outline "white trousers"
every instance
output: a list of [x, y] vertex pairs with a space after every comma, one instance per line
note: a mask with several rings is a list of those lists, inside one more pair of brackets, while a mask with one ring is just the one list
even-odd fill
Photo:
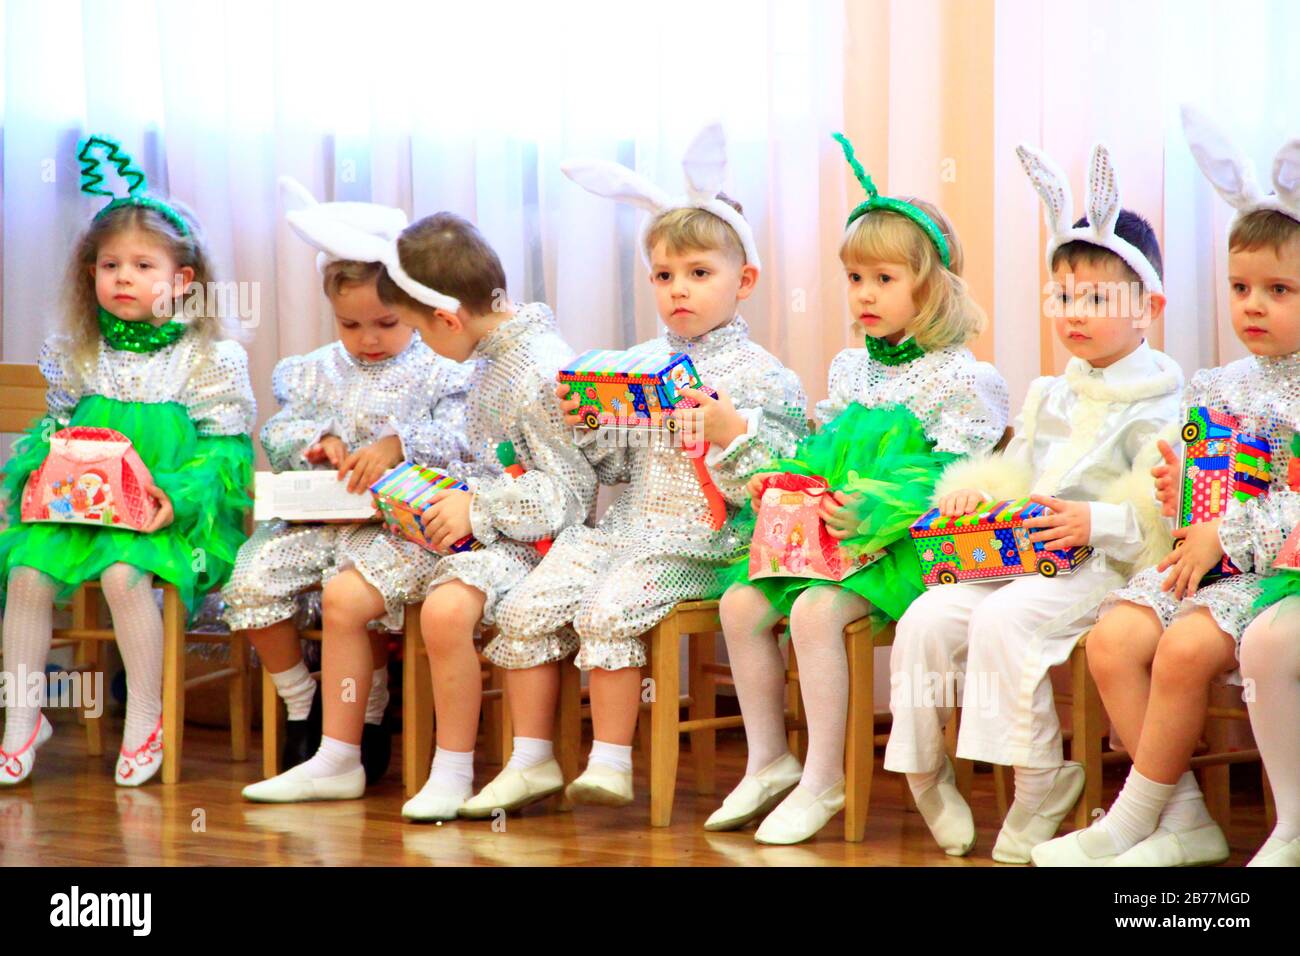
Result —
[[944, 728], [956, 705], [963, 708], [956, 755], [963, 758], [1026, 768], [1051, 768], [1062, 764], [1061, 734], [1048, 671], [1067, 660], [1078, 638], [1095, 622], [1098, 608], [1106, 594], [1123, 584], [1123, 575], [1106, 568], [1096, 555], [1074, 573], [1049, 579], [1034, 575], [1001, 582], [956, 584], [931, 588], [913, 603], [896, 626], [890, 664], [892, 726], [883, 764], [886, 770], [908, 773], [933, 772], [941, 767], [945, 756]]

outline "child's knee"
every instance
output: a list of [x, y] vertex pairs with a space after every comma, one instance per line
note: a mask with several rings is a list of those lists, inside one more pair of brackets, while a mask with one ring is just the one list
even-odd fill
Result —
[[380, 616], [384, 610], [384, 601], [380, 592], [353, 568], [336, 575], [326, 582], [322, 590], [321, 606], [323, 619], [332, 622], [366, 623]]
[[1296, 633], [1300, 628], [1300, 599], [1293, 599], [1285, 603], [1291, 607], [1279, 605], [1265, 611], [1248, 627], [1242, 639], [1240, 654], [1241, 671], [1244, 677], [1256, 679], [1266, 672], [1289, 668], [1293, 674], [1300, 669], [1300, 649], [1297, 645]]
[[423, 602], [420, 614], [422, 636], [430, 655], [439, 655], [464, 646], [467, 639], [472, 641], [474, 631], [482, 614], [482, 593], [467, 586], [457, 586], [460, 582], [450, 582], [434, 589]]
[[111, 606], [115, 601], [120, 600], [129, 592], [138, 587], [150, 588], [152, 584], [152, 575], [135, 567], [119, 562], [104, 569], [100, 576], [100, 582], [105, 598]]
[[1174, 622], [1162, 635], [1154, 659], [1152, 673], [1153, 682], [1184, 684], [1204, 684], [1230, 669], [1233, 661], [1233, 643], [1231, 638], [1210, 621], [1198, 617], [1184, 618]]

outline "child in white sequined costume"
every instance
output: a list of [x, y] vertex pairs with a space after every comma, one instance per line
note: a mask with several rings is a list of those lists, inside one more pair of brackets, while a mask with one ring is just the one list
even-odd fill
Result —
[[[227, 577], [244, 534], [253, 452], [249, 432], [257, 416], [244, 350], [237, 342], [222, 339], [222, 321], [206, 294], [215, 278], [199, 225], [183, 206], [145, 195], [143, 175], [114, 141], [92, 136], [80, 148], [84, 192], [102, 196], [110, 162], [124, 178], [139, 177], [132, 189], [103, 208], [80, 237], [68, 267], [66, 329], [47, 339], [38, 364], [48, 383], [47, 413], [16, 446], [4, 477], [9, 522], [0, 535], [0, 602], [5, 601], [3, 663], [10, 683], [0, 753], [0, 787], [21, 783], [32, 771], [37, 751], [53, 731], [41, 709], [44, 671], [50, 649], [53, 604], [70, 596], [83, 582], [98, 581], [111, 611], [116, 643], [126, 668], [128, 699], [115, 783], [138, 787], [162, 769], [164, 752], [162, 712], [163, 621], [154, 597], [155, 582], [172, 584], [191, 611]], [[110, 428], [127, 437], [151, 475], [145, 490], [160, 507], [151, 524], [139, 530], [63, 523], [21, 523], [19, 509], [25, 485], [47, 458], [52, 431], [69, 427]]]
[[[323, 285], [333, 310], [339, 339], [311, 353], [282, 359], [273, 372], [273, 389], [282, 408], [262, 427], [261, 440], [273, 471], [322, 467], [336, 469], [351, 491], [363, 491], [386, 470], [406, 460], [439, 467], [465, 456], [464, 393], [471, 367], [441, 358], [379, 301], [375, 286], [382, 264], [334, 258], [323, 251]], [[295, 619], [299, 596], [348, 568], [381, 594], [385, 611], [371, 626], [392, 631], [402, 629], [406, 604], [424, 596], [438, 557], [420, 546], [385, 531], [380, 523], [291, 523], [275, 520], [261, 524], [241, 550], [232, 576], [223, 591], [225, 620], [232, 630], [246, 632], [289, 711], [280, 769], [287, 769], [310, 757], [319, 744], [320, 714], [316, 683], [303, 663]], [[368, 685], [363, 746], [369, 783], [387, 770], [389, 747], [383, 719], [388, 700], [386, 639], [377, 631], [372, 637], [374, 671]], [[405, 221], [402, 211], [364, 204], [302, 204], [296, 183], [282, 179], [282, 193], [298, 228], [319, 248], [318, 227], [358, 208], [382, 222], [395, 238]]]
[[[804, 441], [792, 457], [771, 463], [750, 482], [756, 506], [766, 477], [779, 473], [816, 474], [825, 479], [834, 493], [823, 496], [820, 514], [828, 532], [856, 554], [878, 554], [877, 559], [837, 582], [795, 577], [761, 578], [751, 583], [743, 564], [721, 602], [721, 616], [749, 750], [745, 777], [704, 825], [711, 830], [732, 830], [767, 814], [754, 837], [761, 843], [792, 844], [812, 837], [845, 805], [844, 754], [849, 672], [842, 629], [865, 615], [895, 621], [924, 587], [908, 528], [929, 506], [934, 484], [944, 465], [961, 456], [992, 450], [1007, 427], [1007, 386], [995, 369], [976, 360], [966, 345], [984, 326], [984, 316], [961, 280], [962, 254], [953, 229], [937, 208], [926, 202], [880, 196], [843, 137], [837, 137], [868, 196], [850, 215], [840, 253], [848, 278], [848, 305], [866, 333], [866, 348], [845, 349], [830, 364], [828, 399], [816, 407], [819, 431]], [[788, 616], [808, 730], [808, 757], [804, 767], [788, 750], [785, 726], [785, 666], [773, 628], [780, 616]]]
[[427, 509], [423, 518], [444, 549], [470, 532], [483, 547], [442, 557], [431, 580], [421, 619], [433, 682], [437, 745], [428, 781], [403, 808], [404, 818], [422, 821], [451, 820], [472, 789], [473, 759], [481, 698], [480, 662], [473, 641], [478, 628], [499, 622], [500, 603], [541, 559], [538, 543], [587, 518], [595, 502], [596, 474], [572, 442], [553, 391], [556, 373], [574, 351], [560, 336], [551, 310], [544, 303], [512, 304], [505, 296], [505, 274], [495, 253], [473, 226], [452, 214], [442, 213], [412, 225], [401, 237], [401, 267], [427, 285], [455, 294], [459, 309], [438, 308], [412, 298], [391, 267], [381, 283], [381, 295], [439, 354], [476, 363], [468, 388], [467, 429], [471, 459], [449, 465], [449, 472], [467, 481], [471, 490], [443, 492]]
[[[1196, 372], [1185, 390], [1184, 410], [1205, 406], [1235, 415], [1243, 428], [1266, 437], [1271, 451], [1269, 491], [1263, 496], [1230, 502], [1221, 517], [1174, 531], [1180, 545], [1157, 566], [1143, 572], [1108, 598], [1087, 643], [1089, 665], [1114, 728], [1135, 762], [1111, 809], [1094, 825], [1036, 847], [1031, 856], [1038, 866], [1183, 866], [1223, 862], [1230, 853], [1223, 833], [1209, 814], [1188, 765], [1204, 725], [1209, 688], [1215, 682], [1242, 683], [1237, 664], [1243, 634], [1259, 610], [1260, 598], [1285, 538], [1300, 522], [1300, 491], [1289, 487], [1293, 441], [1300, 427], [1300, 188], [1300, 142], [1284, 147], [1273, 170], [1277, 194], [1259, 194], [1252, 171], [1208, 120], [1191, 110], [1184, 110], [1184, 130], [1203, 174], [1238, 211], [1230, 232], [1228, 261], [1229, 301], [1233, 330], [1252, 355], [1222, 367]], [[1158, 468], [1157, 491], [1167, 516], [1174, 517], [1183, 486], [1177, 459], [1165, 445], [1166, 464]], [[1296, 711], [1293, 695], [1254, 698], [1266, 711], [1251, 707], [1252, 720], [1285, 718]], [[1207, 582], [1202, 579], [1227, 556], [1241, 572]], [[1296, 763], [1290, 748], [1290, 778], [1280, 782], [1294, 792]], [[1296, 828], [1294, 797], [1279, 802], [1289, 806], [1287, 827]], [[1286, 854], [1284, 845], [1271, 844], [1260, 855]], [[1282, 734], [1295, 735], [1294, 721]]]
[[1049, 550], [1091, 547], [1093, 554], [1070, 574], [958, 583], [932, 588], [915, 601], [897, 625], [891, 656], [891, 728], [884, 767], [905, 774], [918, 808], [939, 845], [950, 855], [964, 855], [975, 845], [975, 824], [945, 752], [944, 727], [958, 705], [963, 708], [956, 756], [1015, 767], [1015, 798], [991, 853], [998, 862], [1028, 864], [1030, 849], [1051, 838], [1085, 786], [1083, 765], [1063, 762], [1060, 729], [1049, 671], [1066, 660], [1081, 635], [1095, 622], [1100, 602], [1135, 571], [1156, 564], [1172, 543], [1154, 496], [1152, 469], [1160, 457], [1156, 441], [1179, 417], [1183, 377], [1176, 362], [1146, 345], [1145, 329], [1165, 311], [1158, 240], [1148, 222], [1122, 208], [1108, 152], [1099, 145], [1093, 153], [1085, 218], [1074, 223], [1066, 178], [1045, 155], [1023, 146], [1017, 152], [1045, 201], [1050, 235], [1046, 259], [1053, 277], [1044, 305], [1061, 343], [1072, 355], [1063, 375], [1040, 378], [1031, 385], [1012, 440], [1004, 452], [958, 462], [945, 471], [935, 489], [942, 515], [965, 516], [990, 502], [1032, 499], [1050, 512], [1025, 522], [1028, 543]]
[[[689, 354], [702, 382], [719, 396], [686, 389], [701, 405], [683, 418], [680, 433], [579, 432], [579, 439], [603, 484], [629, 483], [594, 527], [573, 527], [561, 534], [542, 563], [503, 602], [497, 614], [498, 634], [484, 653], [505, 668], [515, 740], [512, 758], [500, 775], [462, 808], [462, 816], [487, 817], [498, 807], [518, 807], [559, 790], [564, 780], [552, 754], [552, 722], [562, 663], [576, 652], [575, 664], [589, 673], [595, 739], [587, 769], [566, 791], [572, 800], [621, 805], [632, 800], [631, 749], [646, 655], [642, 636], [681, 601], [716, 595], [717, 575], [747, 543], [729, 525], [717, 528], [694, 464], [683, 447], [682, 434], [710, 442], [704, 462], [731, 515], [745, 501], [747, 476], [774, 456], [788, 453], [805, 431], [805, 397], [797, 377], [751, 339], [736, 306], [751, 294], [759, 272], [751, 231], [729, 200], [717, 197], [723, 168], [692, 166], [692, 158], [710, 144], [722, 155], [721, 130], [715, 126], [700, 133], [685, 160], [699, 205], [675, 205], [662, 197], [643, 234], [643, 247], [665, 335], [635, 349], [648, 355]], [[610, 182], [635, 181], [646, 196], [654, 189], [625, 168], [605, 163], [569, 163], [564, 171], [586, 188], [607, 196]], [[563, 385], [557, 390], [576, 429], [576, 403]]]

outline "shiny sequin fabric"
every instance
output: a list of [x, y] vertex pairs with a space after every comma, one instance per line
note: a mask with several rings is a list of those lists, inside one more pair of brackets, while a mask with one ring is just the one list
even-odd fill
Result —
[[[1300, 494], [1287, 487], [1291, 440], [1300, 427], [1300, 352], [1281, 357], [1248, 357], [1220, 368], [1200, 370], [1187, 386], [1183, 407], [1206, 405], [1224, 409], [1250, 426], [1267, 433], [1272, 453], [1270, 494], [1247, 502], [1232, 501], [1220, 522], [1219, 537], [1225, 552], [1244, 573], [1203, 586], [1180, 602], [1160, 588], [1167, 572], [1148, 569], [1135, 576], [1126, 587], [1110, 594], [1101, 611], [1118, 601], [1125, 601], [1153, 608], [1165, 628], [1181, 615], [1202, 607], [1208, 608], [1221, 629], [1239, 643], [1245, 629], [1253, 618], [1252, 605], [1260, 593], [1260, 577], [1274, 573], [1270, 568], [1288, 533], [1300, 522]], [[1240, 682], [1235, 674], [1229, 681]]]
[[[483, 592], [486, 597], [482, 625], [494, 624], [498, 602], [541, 560], [532, 542], [557, 535], [565, 528], [586, 521], [594, 505], [597, 478], [566, 427], [555, 393], [557, 371], [576, 353], [560, 336], [551, 310], [543, 302], [519, 306], [515, 315], [480, 340], [471, 358], [477, 365], [470, 381], [467, 417], [470, 459], [448, 464], [448, 472], [467, 481], [473, 494], [470, 512], [472, 532], [484, 548], [450, 555], [440, 559], [429, 588], [457, 579]], [[496, 452], [501, 442], [512, 442], [516, 460], [526, 471], [519, 479], [503, 473]]]
[[[281, 360], [273, 373], [273, 390], [282, 407], [262, 428], [261, 441], [275, 471], [311, 468], [303, 453], [326, 434], [339, 437], [351, 452], [389, 435], [397, 435], [407, 459], [440, 467], [466, 455], [465, 395], [473, 365], [452, 362], [437, 355], [417, 336], [400, 354], [373, 364], [354, 357], [337, 341], [310, 353]], [[298, 594], [322, 585], [338, 572], [352, 567], [384, 596], [385, 614], [378, 624], [393, 631], [402, 628], [406, 603], [422, 599], [439, 557], [414, 543], [383, 532], [378, 524], [305, 524], [276, 521], [262, 523], [240, 550], [232, 576], [223, 591], [226, 623], [234, 630], [259, 629], [295, 616]]]
[[[603, 484], [629, 483], [595, 527], [573, 526], [560, 536], [543, 562], [501, 605], [497, 618], [499, 635], [484, 652], [497, 665], [519, 669], [564, 659], [578, 647], [576, 663], [581, 669], [642, 667], [647, 659], [640, 636], [660, 621], [677, 602], [709, 596], [716, 587], [717, 571], [729, 564], [747, 543], [728, 526], [716, 532], [692, 462], [672, 436], [660, 431], [629, 434], [610, 429], [580, 433], [578, 438]], [[704, 460], [732, 515], [747, 499], [746, 479], [774, 458], [791, 454], [806, 430], [806, 397], [796, 376], [750, 338], [747, 323], [740, 317], [694, 340], [669, 333], [637, 348], [667, 356], [680, 351], [689, 354], [705, 386], [726, 391], [749, 424], [748, 431], [725, 449], [711, 449]]]
[[815, 415], [820, 426], [828, 423], [854, 402], [868, 408], [901, 404], [914, 414], [937, 451], [963, 455], [991, 450], [1001, 438], [1009, 417], [1009, 396], [1005, 380], [989, 363], [979, 362], [965, 346], [951, 346], [926, 353], [905, 365], [886, 365], [872, 359], [866, 348], [845, 349], [833, 359], [829, 373], [828, 398], [817, 404]]
[[71, 359], [71, 342], [64, 334], [56, 334], [46, 340], [37, 363], [48, 384], [47, 399], [49, 411], [61, 427], [67, 424], [79, 400], [85, 395], [97, 395], [123, 402], [157, 403], [174, 402], [183, 405], [201, 437], [247, 435], [256, 420], [256, 405], [248, 373], [246, 352], [238, 343], [228, 340], [209, 342], [188, 334], [175, 343], [148, 353], [114, 350], [101, 340], [94, 368], [80, 367]]

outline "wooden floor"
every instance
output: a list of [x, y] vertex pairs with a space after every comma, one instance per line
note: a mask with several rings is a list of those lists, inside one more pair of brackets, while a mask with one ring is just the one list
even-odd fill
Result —
[[[662, 829], [649, 828], [646, 780], [638, 773], [638, 802], [626, 809], [581, 807], [574, 813], [557, 813], [549, 801], [499, 823], [463, 821], [441, 825], [413, 825], [400, 820], [402, 793], [396, 756], [390, 776], [357, 801], [279, 806], [246, 804], [238, 795], [242, 785], [260, 779], [259, 762], [232, 763], [225, 731], [188, 727], [183, 783], [167, 788], [156, 780], [139, 789], [116, 788], [112, 780], [113, 758], [86, 756], [82, 729], [64, 712], [56, 712], [54, 738], [42, 748], [33, 778], [17, 788], [0, 790], [0, 865], [304, 865], [440, 865], [629, 866], [754, 865], [988, 866], [999, 823], [989, 774], [977, 774], [974, 807], [980, 839], [970, 857], [948, 858], [934, 846], [918, 813], [905, 811], [898, 778], [877, 768], [865, 843], [845, 844], [838, 818], [812, 842], [796, 847], [761, 847], [752, 840], [753, 830], [711, 835], [701, 827], [722, 796], [697, 796], [690, 790], [689, 753], [684, 753], [673, 826]], [[1249, 780], [1234, 795], [1231, 866], [1244, 863], [1265, 838], [1259, 789]], [[725, 733], [719, 738], [719, 786], [725, 794], [743, 772], [743, 738]], [[480, 765], [476, 788], [491, 778], [498, 768]]]

